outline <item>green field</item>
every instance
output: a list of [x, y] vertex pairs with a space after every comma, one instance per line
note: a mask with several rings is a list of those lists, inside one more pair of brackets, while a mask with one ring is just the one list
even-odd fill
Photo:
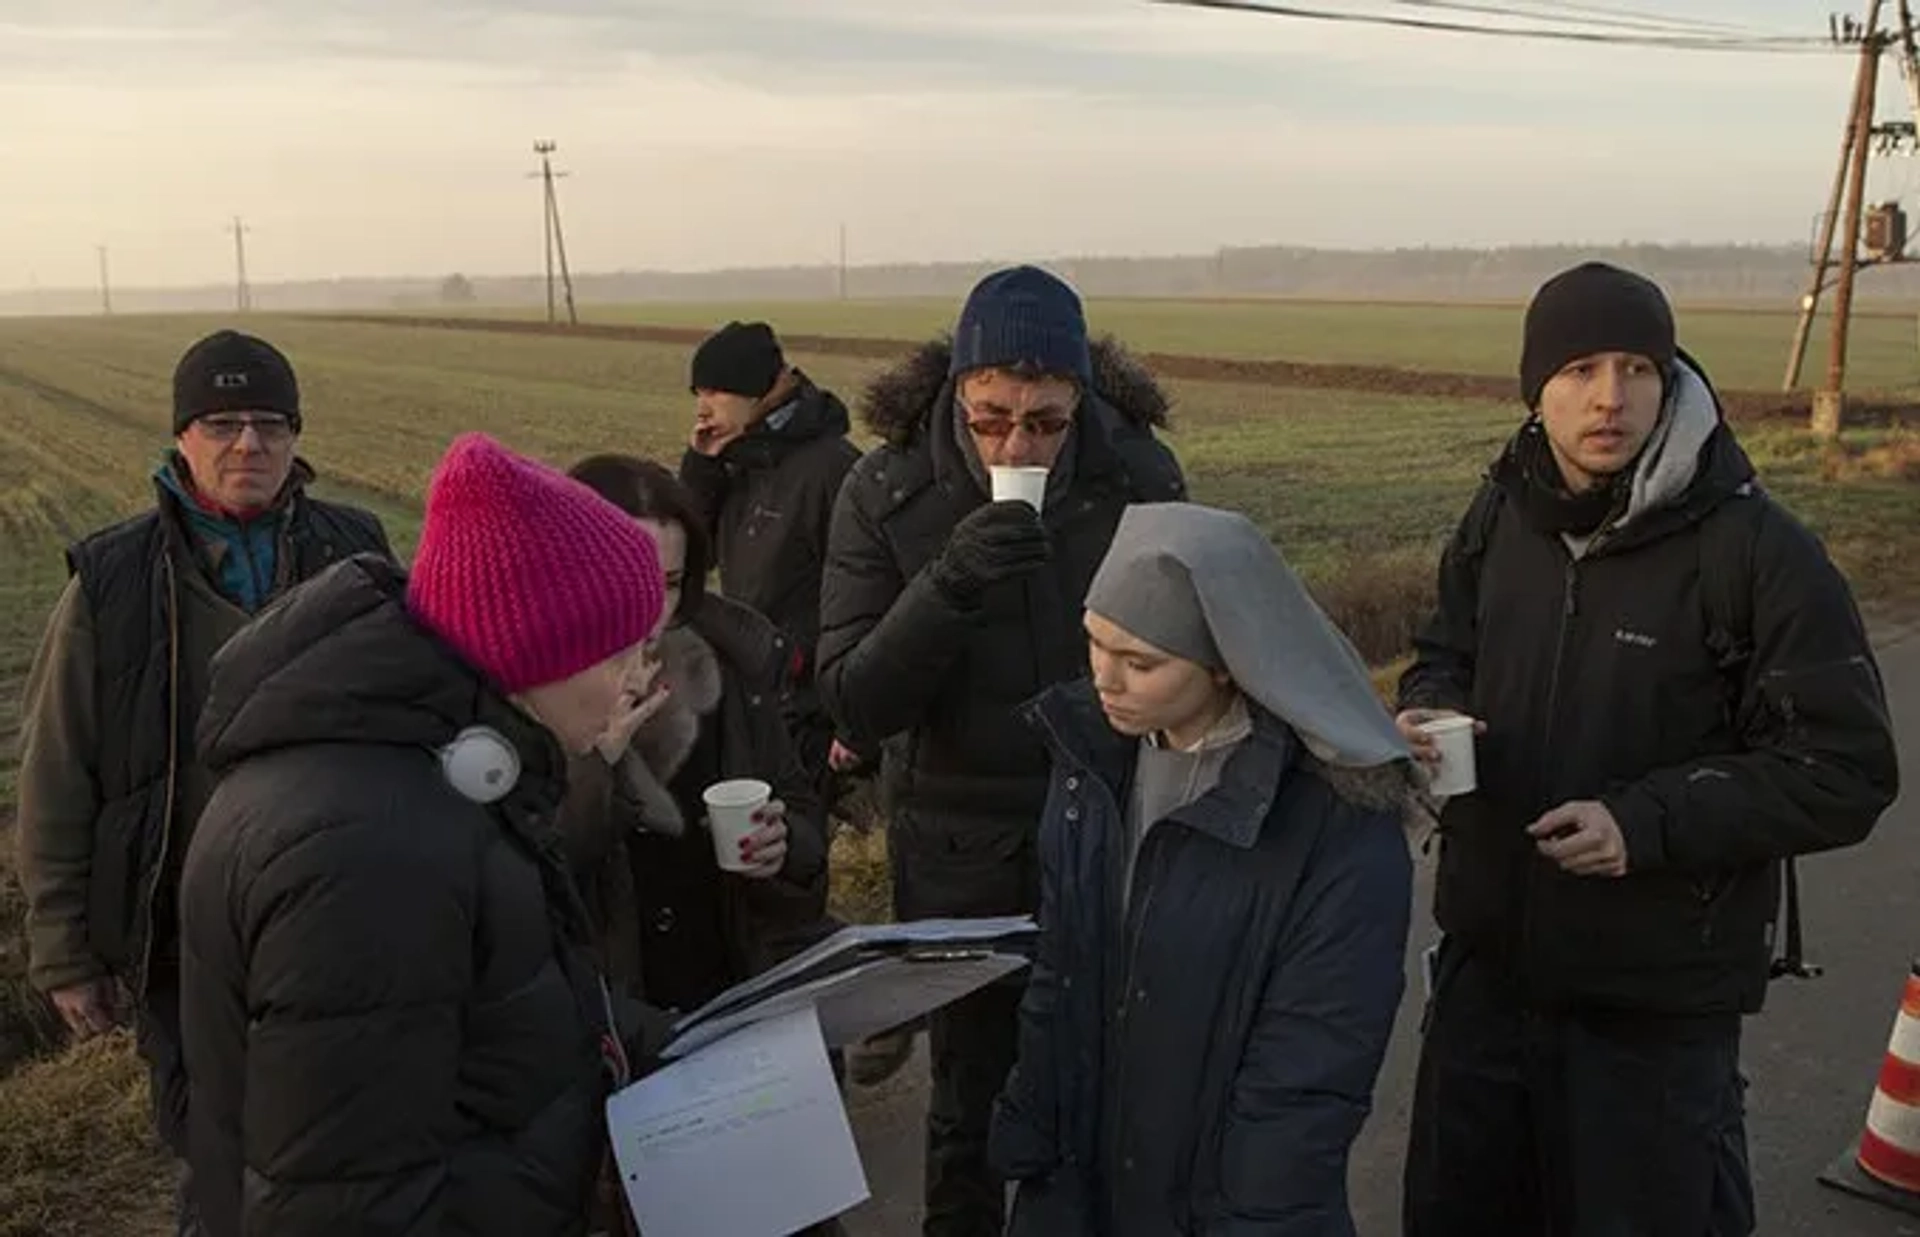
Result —
[[[1519, 306], [1436, 306], [1274, 301], [1170, 301], [1118, 299], [1089, 302], [1088, 314], [1095, 331], [1112, 332], [1142, 350], [1237, 359], [1275, 359], [1506, 375], [1516, 369], [1523, 309]], [[742, 303], [580, 306], [581, 321], [707, 328], [732, 318], [766, 318], [786, 333], [914, 339], [949, 328], [959, 302], [945, 300]], [[1780, 386], [1796, 320], [1792, 312], [1680, 306], [1677, 311], [1682, 341], [1722, 387], [1772, 391]], [[1850, 386], [1883, 391], [1920, 391], [1920, 316], [1878, 310], [1855, 318], [1848, 357]], [[1826, 371], [1830, 320], [1817, 319], [1801, 378], [1817, 386]], [[459, 313], [492, 316], [545, 317], [541, 309], [466, 309]]]
[[[1175, 427], [1170, 436], [1199, 500], [1246, 510], [1276, 539], [1370, 656], [1391, 658], [1428, 590], [1434, 554], [1492, 453], [1519, 420], [1515, 404], [1186, 381], [1173, 383]], [[263, 317], [250, 324], [290, 352], [303, 378], [307, 428], [301, 452], [319, 469], [321, 490], [377, 509], [403, 553], [411, 552], [426, 478], [454, 434], [476, 428], [562, 465], [590, 451], [621, 450], [676, 460], [689, 414], [684, 348], [626, 342]], [[152, 502], [149, 476], [168, 440], [171, 365], [188, 343], [220, 322], [194, 317], [0, 321], [0, 833], [11, 816], [18, 692], [44, 617], [64, 577], [60, 551], [71, 538]], [[1141, 350], [1510, 373], [1518, 310], [1123, 302], [1092, 305], [1095, 329], [1118, 332]], [[1867, 596], [1899, 604], [1920, 597], [1920, 441], [1911, 430], [1857, 429], [1841, 452], [1817, 447], [1791, 424], [1766, 421], [1740, 430], [1769, 485], [1825, 535], [1833, 552]], [[953, 304], [889, 304], [656, 307], [590, 311], [589, 318], [703, 326], [734, 316], [767, 316], [788, 332], [909, 338], [941, 330]], [[1774, 386], [1790, 321], [1775, 314], [1707, 312], [1682, 315], [1694, 348], [1724, 386]], [[1890, 390], [1920, 389], [1912, 321], [1872, 317], [1861, 322], [1857, 372], [1863, 384]], [[818, 380], [853, 398], [881, 362], [802, 354], [795, 358]], [[6, 1067], [9, 986], [15, 986], [11, 1032], [20, 1035], [18, 942], [0, 930], [0, 1071]], [[12, 1198], [40, 1198], [48, 1216], [60, 1213], [61, 1166], [44, 1162], [28, 1193], [11, 1197], [0, 1179], [0, 1214]], [[0, 1131], [0, 1165], [41, 1150], [24, 1130]], [[6, 839], [0, 836], [0, 918], [18, 914]], [[137, 1085], [122, 1056], [105, 1059], [99, 1087]], [[59, 1077], [32, 1074], [33, 1096], [67, 1096]], [[10, 1229], [0, 1217], [0, 1233], [108, 1231], [87, 1226]], [[81, 1165], [96, 1126], [69, 1130]]]
[[[558, 463], [607, 448], [676, 458], [688, 410], [684, 350], [660, 345], [266, 318], [255, 323], [296, 358], [309, 411], [302, 452], [320, 469], [323, 490], [367, 504], [388, 519], [403, 549], [408, 546], [433, 460], [455, 432], [479, 428]], [[1176, 381], [1174, 443], [1202, 500], [1243, 508], [1261, 522], [1312, 580], [1324, 588], [1426, 560], [1518, 412], [1512, 404]], [[217, 322], [190, 318], [15, 320], [0, 326], [0, 741], [11, 729], [12, 697], [63, 569], [59, 550], [69, 538], [149, 502], [148, 474], [166, 444], [170, 369], [181, 348]], [[1091, 307], [1096, 327], [1114, 329], [1141, 349], [1494, 370], [1510, 365], [1514, 310], [1110, 301]], [[1832, 538], [1836, 554], [1883, 592], [1904, 589], [1914, 569], [1881, 534], [1917, 520], [1911, 486], [1866, 475], [1827, 485], [1833, 464], [1786, 425], [1742, 430], [1771, 482]], [[911, 302], [895, 305], [654, 306], [603, 311], [639, 322], [694, 324], [759, 312], [792, 331], [910, 337], [937, 329], [953, 306]], [[1723, 372], [1774, 366], [1778, 315], [1703, 313], [1699, 354]], [[1863, 319], [1859, 373], [1892, 385], [1901, 320]], [[880, 362], [803, 354], [796, 358], [819, 380], [852, 396]], [[1869, 448], [1892, 431], [1862, 430], [1853, 441]], [[9, 756], [0, 760], [0, 806], [7, 802]]]

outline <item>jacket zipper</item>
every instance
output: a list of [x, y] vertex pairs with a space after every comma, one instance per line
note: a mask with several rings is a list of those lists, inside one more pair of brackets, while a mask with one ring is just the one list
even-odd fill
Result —
[[[1578, 609], [1579, 562], [1570, 559], [1564, 570], [1562, 607], [1557, 631], [1554, 659], [1550, 680], [1547, 710], [1547, 727], [1544, 746], [1550, 750], [1553, 734], [1557, 729], [1560, 693], [1564, 674], [1568, 640]], [[1543, 765], [1542, 790], [1547, 782]]]
[[[1550, 679], [1542, 750], [1551, 752], [1554, 735], [1558, 728], [1559, 703], [1570, 634], [1578, 611], [1579, 560], [1570, 556], [1564, 568], [1562, 605], [1557, 631], [1553, 664]], [[1532, 953], [1531, 947], [1536, 879], [1536, 867], [1530, 855], [1523, 871], [1520, 937], [1520, 955], [1517, 961], [1519, 974], [1527, 974]], [[1549, 775], [1547, 762], [1542, 762], [1535, 801], [1545, 801]]]
[[167, 594], [169, 654], [168, 697], [168, 752], [159, 862], [147, 881], [145, 903], [141, 913], [144, 923], [142, 951], [136, 983], [136, 998], [144, 999], [151, 970], [155, 936], [153, 908], [161, 880], [165, 879], [169, 863], [174, 820], [179, 758], [179, 602], [176, 576], [169, 555], [162, 553], [160, 562]]
[[1120, 973], [1120, 1008], [1115, 1019], [1114, 1110], [1111, 1116], [1111, 1144], [1120, 1156], [1121, 1163], [1108, 1167], [1125, 1173], [1127, 1165], [1125, 1113], [1128, 1093], [1124, 1044], [1133, 1002], [1133, 988], [1141, 942], [1157, 884], [1148, 874], [1148, 864], [1160, 848], [1155, 828], [1149, 826], [1134, 862], [1134, 878], [1128, 884], [1128, 901], [1125, 916], [1125, 964]]

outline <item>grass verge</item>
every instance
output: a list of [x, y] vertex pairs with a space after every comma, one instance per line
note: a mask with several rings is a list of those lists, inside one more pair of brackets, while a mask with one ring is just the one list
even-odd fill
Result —
[[75, 1047], [63, 1055], [26, 1066], [0, 1086], [0, 1237], [158, 1237], [169, 1229], [171, 1182], [169, 1162], [151, 1132], [144, 1068], [133, 1051], [131, 1036], [123, 1032]]

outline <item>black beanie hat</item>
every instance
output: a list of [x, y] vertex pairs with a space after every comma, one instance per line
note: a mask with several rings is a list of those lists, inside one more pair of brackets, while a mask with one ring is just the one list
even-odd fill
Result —
[[300, 396], [292, 365], [280, 351], [260, 338], [224, 329], [198, 341], [181, 357], [174, 374], [174, 434], [181, 434], [196, 419], [210, 414], [232, 412], [276, 413], [286, 417], [297, 434], [301, 427]]
[[1669, 302], [1659, 287], [1644, 277], [1604, 263], [1589, 262], [1560, 273], [1540, 287], [1526, 313], [1520, 375], [1523, 399], [1530, 410], [1537, 410], [1544, 386], [1565, 366], [1580, 358], [1606, 352], [1622, 352], [1649, 358], [1666, 374], [1674, 366], [1677, 348], [1675, 322]]
[[733, 320], [701, 343], [694, 353], [691, 365], [690, 389], [722, 391], [754, 399], [762, 398], [773, 388], [787, 366], [781, 348], [771, 327], [764, 322], [744, 323]]

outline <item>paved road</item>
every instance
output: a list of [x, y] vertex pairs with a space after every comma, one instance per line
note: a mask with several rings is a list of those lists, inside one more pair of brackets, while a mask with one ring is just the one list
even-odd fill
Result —
[[[1803, 864], [1803, 897], [1809, 956], [1827, 967], [1820, 980], [1776, 982], [1767, 1011], [1749, 1022], [1744, 1046], [1745, 1068], [1752, 1082], [1749, 1133], [1765, 1237], [1920, 1237], [1920, 1220], [1866, 1203], [1817, 1184], [1817, 1175], [1857, 1137], [1908, 971], [1920, 948], [1920, 787], [1908, 791], [1866, 845]], [[1412, 1087], [1418, 988], [1416, 953], [1428, 943], [1431, 863], [1423, 863], [1417, 895], [1419, 906], [1409, 963], [1409, 993], [1377, 1094], [1375, 1115], [1354, 1152], [1352, 1194], [1360, 1237], [1398, 1237], [1399, 1173]], [[875, 1197], [846, 1220], [854, 1237], [907, 1237], [918, 1233], [924, 1066], [918, 1059], [887, 1087], [852, 1098], [853, 1117]], [[1881, 655], [1910, 784], [1920, 783], [1920, 624], [1882, 627]]]

